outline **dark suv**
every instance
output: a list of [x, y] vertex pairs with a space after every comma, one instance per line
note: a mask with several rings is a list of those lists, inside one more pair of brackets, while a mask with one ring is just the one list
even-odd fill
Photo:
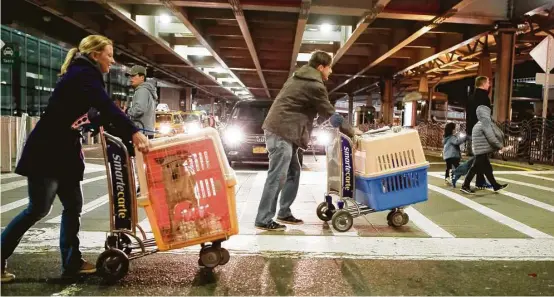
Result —
[[236, 103], [224, 128], [220, 131], [222, 138], [225, 151], [229, 162], [241, 162], [245, 161], [264, 162], [268, 162], [268, 156], [265, 144], [265, 138], [262, 126], [265, 119], [273, 102], [272, 100], [244, 100]]

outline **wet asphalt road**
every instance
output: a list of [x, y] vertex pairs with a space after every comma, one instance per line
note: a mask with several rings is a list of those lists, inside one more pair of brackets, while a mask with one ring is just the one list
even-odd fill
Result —
[[[20, 272], [15, 283], [2, 285], [1, 295], [75, 296], [180, 295], [280, 295], [332, 295], [336, 296], [359, 295], [532, 295], [546, 296], [554, 295], [554, 262], [470, 261], [416, 261], [329, 259], [307, 259], [282, 257], [233, 255], [229, 263], [210, 272], [198, 268], [196, 254], [157, 254], [132, 261], [129, 273], [124, 279], [113, 285], [104, 284], [98, 276], [90, 276], [73, 283], [64, 282], [59, 277], [59, 259], [56, 253], [40, 254], [17, 254], [12, 257], [10, 266], [14, 272]], [[97, 255], [85, 255], [90, 259], [95, 259]]]

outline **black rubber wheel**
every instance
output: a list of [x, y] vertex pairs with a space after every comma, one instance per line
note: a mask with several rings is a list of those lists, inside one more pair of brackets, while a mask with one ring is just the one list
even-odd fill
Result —
[[339, 231], [340, 232], [345, 232], [349, 230], [353, 225], [353, 217], [348, 211], [344, 210], [339, 210], [333, 214], [332, 219], [332, 224], [335, 230]]
[[[123, 251], [125, 254], [130, 255], [132, 251], [132, 248], [128, 247], [128, 246], [132, 244], [132, 242], [130, 238], [127, 234], [121, 233], [119, 234], [118, 235], [118, 242], [119, 250]], [[105, 250], [107, 250], [111, 248], [117, 248], [108, 246], [108, 242], [106, 239], [105, 244]]]
[[323, 202], [318, 205], [318, 206], [316, 210], [316, 213], [319, 219], [326, 222], [331, 220], [332, 219], [335, 208], [336, 207], [332, 204], [327, 205], [327, 202]]
[[401, 225], [406, 225], [409, 221], [409, 215], [406, 213], [404, 213], [402, 214], [403, 218], [403, 224]]
[[392, 214], [397, 211], [395, 210], [391, 210], [387, 215], [387, 221], [390, 221], [391, 219]]
[[403, 213], [399, 211], [395, 211], [390, 215], [390, 219], [388, 221], [389, 226], [397, 227], [401, 227], [403, 224], [404, 220]]
[[220, 251], [221, 255], [221, 259], [219, 263], [219, 265], [224, 265], [228, 263], [230, 259], [230, 254], [228, 250], [224, 248], [221, 248]]
[[108, 283], [114, 283], [125, 277], [128, 272], [129, 266], [129, 259], [125, 253], [119, 249], [111, 248], [101, 253], [97, 260], [96, 265], [97, 273]]
[[212, 246], [207, 246], [209, 247], [203, 248], [200, 252], [200, 260], [205, 268], [213, 268], [217, 266], [220, 262], [222, 258], [221, 251], [221, 249], [216, 248]]

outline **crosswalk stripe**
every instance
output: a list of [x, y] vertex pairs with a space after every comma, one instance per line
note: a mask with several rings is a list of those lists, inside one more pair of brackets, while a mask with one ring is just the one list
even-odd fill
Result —
[[[109, 202], [109, 196], [110, 195], [106, 194], [84, 205], [82, 209], [81, 216], [105, 204]], [[55, 217], [45, 222], [45, 223], [50, 224], [57, 224], [61, 223], [61, 219], [62, 215], [59, 215]]]
[[149, 221], [148, 218], [146, 218], [139, 222], [139, 224], [145, 233], [153, 232]]
[[[27, 178], [23, 178], [23, 179], [8, 183], [0, 185], [1, 189], [1, 193], [18, 188], [22, 187], [27, 186]], [[106, 171], [104, 167], [100, 168], [98, 167], [94, 167], [96, 168], [90, 168], [85, 170], [85, 174], [98, 172], [102, 171]], [[19, 176], [21, 175], [16, 175]]]
[[[10, 211], [14, 209], [22, 206], [27, 205], [29, 197], [25, 197], [27, 198], [20, 199], [16, 201], [1, 206], [1, 211], [0, 213], [4, 213]], [[104, 176], [93, 177], [95, 178], [86, 179], [80, 183], [82, 184], [81, 185], [87, 184], [93, 182], [104, 179], [106, 179], [106, 175], [102, 175]]]
[[410, 221], [416, 225], [420, 229], [432, 237], [439, 238], [454, 238], [454, 236], [429, 219], [419, 212], [414, 207], [410, 206], [403, 210], [410, 216]]
[[527, 174], [528, 173], [524, 174], [520, 174], [523, 176], [531, 177], [544, 180], [553, 181], [554, 181], [554, 178], [550, 178], [543, 176], [531, 174]]
[[21, 175], [14, 173], [2, 173], [1, 175], [0, 173], [0, 178], [1, 180], [11, 178], [18, 177]]
[[551, 188], [538, 185], [524, 182], [517, 181], [510, 179], [495, 177], [497, 180], [504, 181], [509, 183], [521, 185], [533, 188], [538, 189], [545, 191], [554, 192], [554, 187]]
[[532, 238], [545, 238], [552, 239], [553, 237], [547, 234], [508, 217], [498, 212], [480, 204], [460, 195], [444, 189], [434, 185], [428, 185], [429, 189], [439, 193], [464, 205], [496, 221], [507, 226]]
[[[553, 239], [547, 239], [459, 238], [418, 238], [396, 237], [339, 237], [322, 235], [300, 236], [284, 236], [253, 234], [241, 234], [230, 237], [223, 245], [231, 254], [248, 255], [267, 255], [276, 254], [285, 256], [335, 259], [340, 258], [360, 259], [401, 260], [482, 261], [486, 260], [493, 261], [509, 260], [514, 261], [554, 261]], [[18, 247], [19, 253], [27, 253], [51, 251], [59, 251], [59, 228], [32, 228], [22, 240]], [[98, 231], [80, 231], [81, 241], [80, 247], [83, 252], [96, 252], [103, 249], [107, 233]], [[181, 254], [198, 253], [199, 247], [195, 246], [164, 252], [176, 255]]]
[[[518, 194], [506, 191], [507, 190], [503, 190], [499, 193], [501, 194], [515, 199], [529, 204], [543, 209], [552, 212], [554, 212], [554, 206], [525, 196]], [[458, 183], [463, 183], [464, 179], [459, 179]], [[435, 175], [431, 175], [438, 178], [442, 178], [442, 177]], [[489, 188], [489, 191], [493, 192], [493, 190]], [[475, 185], [475, 183], [472, 184]]]

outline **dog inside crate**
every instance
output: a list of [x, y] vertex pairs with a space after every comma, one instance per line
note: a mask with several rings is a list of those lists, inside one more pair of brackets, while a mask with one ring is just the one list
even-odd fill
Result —
[[156, 162], [161, 165], [164, 187], [169, 214], [170, 228], [166, 233], [174, 234], [179, 228], [178, 221], [174, 220], [176, 206], [181, 203], [188, 202], [190, 208], [198, 208], [198, 201], [195, 195], [195, 179], [190, 169], [185, 166], [185, 161], [189, 160], [190, 154], [185, 151], [178, 151], [176, 154], [162, 158], [157, 158]]

